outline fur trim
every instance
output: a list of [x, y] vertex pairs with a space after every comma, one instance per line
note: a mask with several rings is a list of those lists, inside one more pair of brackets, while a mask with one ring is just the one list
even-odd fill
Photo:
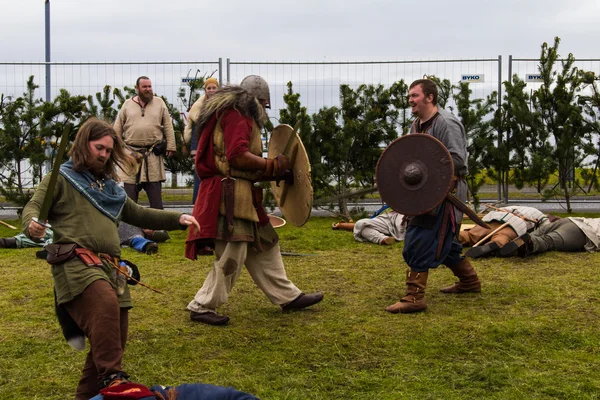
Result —
[[221, 113], [226, 110], [232, 108], [236, 110], [246, 117], [251, 118], [261, 127], [262, 127], [267, 117], [263, 107], [255, 97], [245, 89], [239, 86], [227, 86], [220, 89], [212, 95], [209, 99], [205, 101], [203, 106], [199, 114], [197, 122], [197, 132], [202, 132], [206, 124], [215, 113]]

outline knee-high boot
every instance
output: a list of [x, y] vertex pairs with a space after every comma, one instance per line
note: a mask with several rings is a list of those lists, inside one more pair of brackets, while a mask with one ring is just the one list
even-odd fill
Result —
[[475, 270], [467, 258], [464, 258], [456, 264], [447, 266], [459, 280], [452, 286], [440, 289], [441, 293], [456, 293], [481, 292], [481, 284]]
[[385, 308], [385, 310], [391, 313], [410, 313], [424, 311], [427, 307], [425, 296], [425, 290], [428, 276], [428, 272], [416, 272], [408, 270], [406, 279], [407, 291], [406, 295], [398, 302]]

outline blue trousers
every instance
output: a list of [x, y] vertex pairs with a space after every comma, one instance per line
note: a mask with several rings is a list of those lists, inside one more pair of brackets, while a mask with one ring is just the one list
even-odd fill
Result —
[[439, 259], [436, 256], [444, 212], [444, 207], [452, 207], [446, 202], [439, 210], [432, 227], [420, 226], [408, 224], [404, 241], [403, 258], [412, 271], [417, 272], [425, 272], [432, 268], [437, 268], [440, 264], [449, 265], [454, 265], [461, 261], [464, 257], [461, 255], [462, 251], [462, 245], [458, 242], [454, 232], [458, 224], [450, 218], [447, 225], [443, 244]]

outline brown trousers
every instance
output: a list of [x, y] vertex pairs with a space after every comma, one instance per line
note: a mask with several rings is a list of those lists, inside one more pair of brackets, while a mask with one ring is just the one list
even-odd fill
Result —
[[99, 393], [99, 382], [107, 376], [116, 372], [122, 371], [121, 366], [122, 358], [127, 338], [128, 326], [128, 309], [120, 308], [115, 291], [108, 281], [102, 280], [97, 280], [86, 288], [82, 294], [64, 305], [67, 311], [89, 339], [90, 347], [77, 389], [75, 398], [79, 400], [88, 399]]
[[[462, 230], [459, 234], [459, 242], [464, 246], [472, 246], [503, 224], [502, 222], [492, 221], [487, 223], [491, 229], [484, 228], [478, 225], [468, 230]], [[510, 226], [506, 226], [506, 227], [493, 234], [488, 240], [497, 243], [499, 247], [503, 247], [507, 243], [518, 237], [517, 234]]]
[[136, 203], [138, 203], [139, 193], [141, 190], [145, 190], [149, 201], [150, 208], [159, 209], [163, 209], [162, 192], [162, 182], [143, 182], [138, 184], [132, 184], [124, 183], [124, 189], [129, 198], [130, 198]]

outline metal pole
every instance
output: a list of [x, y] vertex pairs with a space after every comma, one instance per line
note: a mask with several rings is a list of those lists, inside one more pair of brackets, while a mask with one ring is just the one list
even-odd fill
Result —
[[[505, 172], [504, 193], [504, 201], [506, 205], [508, 202], [508, 189], [509, 177], [510, 167], [507, 162], [507, 171]], [[512, 82], [512, 55], [509, 55], [508, 66], [508, 82]], [[506, 143], [507, 141], [507, 152], [508, 150], [507, 158], [509, 161], [510, 157], [510, 150], [508, 146], [510, 138], [510, 132], [507, 132]]]
[[[500, 54], [498, 57], [498, 93], [497, 102], [498, 110], [501, 110], [502, 104], [502, 57]], [[498, 200], [501, 199], [502, 173], [501, 171], [498, 171], [498, 183], [497, 188]], [[502, 137], [502, 131], [500, 128], [498, 131], [498, 146], [501, 147]]]
[[230, 58], [227, 58], [226, 64], [227, 76], [227, 84], [230, 84], [231, 75], [230, 72]]
[[218, 60], [219, 68], [219, 85], [223, 85], [223, 79], [222, 81], [223, 76], [222, 71], [222, 59], [220, 56]]
[[50, 63], [51, 59], [50, 44], [50, 0], [45, 0], [45, 60], [46, 64], [45, 69], [46, 78], [45, 76], [46, 88], [46, 101], [49, 102], [51, 101], [51, 68]]

